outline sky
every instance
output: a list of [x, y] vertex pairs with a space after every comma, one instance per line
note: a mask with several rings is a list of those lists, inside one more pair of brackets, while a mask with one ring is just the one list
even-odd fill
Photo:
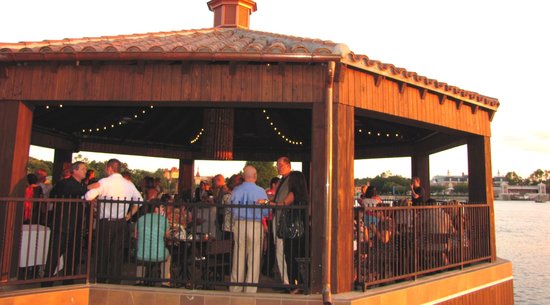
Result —
[[[345, 43], [352, 51], [467, 90], [499, 99], [500, 107], [492, 122], [492, 161], [493, 175], [516, 171], [521, 177], [526, 177], [537, 169], [550, 169], [550, 140], [549, 119], [550, 99], [547, 91], [550, 67], [549, 19], [550, 2], [541, 0], [510, 1], [506, 0], [418, 1], [402, 0], [388, 1], [346, 0], [331, 1], [319, 0], [257, 0], [258, 11], [251, 15], [251, 29], [255, 30]], [[213, 13], [209, 11], [205, 0], [108, 1], [104, 0], [88, 1], [53, 0], [49, 1], [24, 0], [2, 3], [0, 23], [0, 42], [39, 41], [47, 39], [75, 38], [205, 28], [213, 27]], [[373, 177], [385, 171], [410, 177], [410, 158], [393, 159], [357, 160], [355, 166], [355, 177]], [[432, 175], [449, 173], [455, 175], [467, 173], [467, 156], [465, 146], [430, 156], [430, 171]], [[177, 166], [178, 160], [131, 158], [124, 155], [121, 160], [136, 168], [151, 170]], [[223, 169], [225, 176], [239, 171], [244, 162], [223, 163], [197, 162], [201, 175], [213, 175]], [[53, 160], [53, 152], [32, 146], [30, 156]], [[90, 159], [104, 157], [80, 152]]]

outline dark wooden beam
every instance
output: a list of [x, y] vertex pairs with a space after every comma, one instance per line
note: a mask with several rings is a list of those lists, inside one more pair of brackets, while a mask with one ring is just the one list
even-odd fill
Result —
[[447, 96], [443, 94], [438, 94], [439, 101], [440, 105], [443, 105], [447, 99]]
[[396, 83], [398, 84], [398, 90], [401, 95], [403, 95], [407, 86], [408, 85], [404, 82], [400, 82]]
[[439, 152], [462, 145], [466, 144], [466, 137], [464, 136], [452, 135], [444, 133], [436, 133], [431, 136], [426, 138], [421, 141], [419, 141], [413, 145], [413, 151], [417, 153], [424, 154], [431, 154]]
[[456, 102], [456, 109], [459, 110], [460, 110], [460, 109], [464, 102], [462, 100], [458, 100], [458, 99], [454, 102]]
[[479, 107], [478, 105], [471, 105], [472, 114], [476, 114], [477, 110], [478, 112]]
[[31, 140], [31, 144], [44, 147], [55, 149], [75, 150], [76, 151], [78, 150], [78, 146], [74, 138], [69, 136], [56, 133], [41, 129], [36, 127], [32, 129]]
[[421, 99], [424, 100], [426, 96], [426, 93], [429, 91], [425, 88], [423, 88], [419, 87], [418, 89]]
[[380, 75], [376, 74], [375, 76], [374, 74], [374, 82], [376, 87], [379, 87], [381, 83], [385, 78], [385, 76]]

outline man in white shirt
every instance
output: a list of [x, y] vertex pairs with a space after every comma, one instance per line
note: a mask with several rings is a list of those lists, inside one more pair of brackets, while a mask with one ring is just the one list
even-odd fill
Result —
[[[121, 275], [124, 253], [124, 241], [128, 231], [126, 228], [126, 221], [130, 219], [132, 215], [136, 213], [138, 208], [138, 204], [133, 204], [130, 209], [130, 201], [142, 202], [143, 198], [134, 185], [123, 177], [120, 173], [121, 167], [121, 162], [116, 159], [110, 159], [106, 165], [106, 171], [107, 177], [102, 179], [94, 186], [89, 186], [90, 190], [85, 195], [85, 200], [90, 200], [99, 199], [98, 210], [98, 229], [99, 247], [97, 250], [98, 259], [97, 266], [97, 274], [98, 282], [105, 282], [105, 278], [109, 277], [111, 283], [120, 283], [120, 279], [112, 279]], [[119, 200], [123, 202], [115, 202]], [[103, 202], [105, 200], [109, 202]]]

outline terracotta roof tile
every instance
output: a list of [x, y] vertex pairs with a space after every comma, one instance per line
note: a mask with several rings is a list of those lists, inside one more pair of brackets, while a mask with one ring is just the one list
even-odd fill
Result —
[[419, 75], [415, 72], [407, 71], [406, 69], [397, 67], [391, 64], [383, 63], [379, 61], [370, 59], [365, 55], [358, 55], [350, 52], [343, 57], [342, 62], [352, 65], [352, 66], [397, 79], [416, 85], [424, 87], [431, 87], [439, 92], [464, 98], [494, 109], [498, 108], [500, 104], [498, 99], [481, 95], [475, 92], [469, 91], [432, 79]]
[[285, 60], [285, 56], [320, 56], [327, 55], [339, 59], [344, 63], [369, 71], [448, 94], [452, 94], [495, 109], [499, 104], [497, 99], [484, 96], [443, 83], [393, 65], [370, 59], [365, 55], [356, 55], [344, 44], [338, 44], [334, 42], [251, 30], [230, 28], [208, 28], [202, 29], [112, 36], [76, 38], [57, 40], [46, 40], [39, 42], [0, 43], [0, 61], [17, 60], [18, 54], [33, 56], [45, 55], [38, 60], [56, 60], [48, 59], [48, 55], [62, 54], [71, 55], [85, 54], [89, 58], [101, 53], [114, 55], [125, 54], [158, 54], [155, 58], [161, 59], [165, 56], [181, 53], [188, 54], [194, 53], [205, 54], [255, 54], [260, 55], [269, 54], [282, 56], [279, 60]]

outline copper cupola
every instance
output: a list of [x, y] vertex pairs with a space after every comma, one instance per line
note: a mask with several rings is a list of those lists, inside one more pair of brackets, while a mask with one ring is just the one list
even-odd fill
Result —
[[239, 28], [243, 28], [248, 29], [250, 22], [250, 15], [258, 9], [255, 1], [247, 0], [212, 0], [207, 3], [210, 10], [214, 12], [214, 27]]

